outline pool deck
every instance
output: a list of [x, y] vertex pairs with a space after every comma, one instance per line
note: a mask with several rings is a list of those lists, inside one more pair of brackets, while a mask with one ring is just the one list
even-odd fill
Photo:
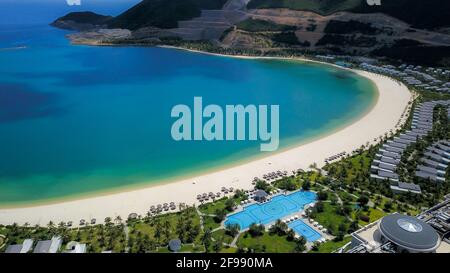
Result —
[[[320, 238], [324, 238], [326, 240], [330, 240], [334, 238], [333, 236], [319, 229], [318, 225], [314, 225], [313, 219], [305, 217], [303, 213], [308, 208], [314, 206], [317, 201], [318, 200], [305, 204], [302, 209], [293, 212], [276, 219], [264, 224], [266, 231], [278, 220], [285, 222], [291, 228], [290, 224], [296, 221], [301, 221], [305, 225], [310, 228], [315, 232], [320, 235]], [[231, 214], [227, 215], [226, 220], [222, 222], [220, 227], [218, 229], [222, 228], [226, 228], [226, 223], [229, 219], [232, 216], [246, 211], [247, 208], [252, 206], [259, 205], [263, 205], [267, 203], [272, 201], [274, 197], [281, 196], [290, 196], [298, 192], [305, 192], [301, 190], [298, 190], [290, 192], [285, 191], [269, 195], [269, 200], [261, 203], [254, 201], [250, 203], [242, 205], [238, 205], [237, 210]], [[312, 246], [314, 241], [307, 241], [306, 245], [309, 250]], [[240, 230], [240, 233], [246, 232], [249, 228], [247, 227]], [[295, 229], [294, 230], [298, 236], [302, 236]], [[316, 192], [312, 191], [307, 191], [312, 193], [316, 194]]]

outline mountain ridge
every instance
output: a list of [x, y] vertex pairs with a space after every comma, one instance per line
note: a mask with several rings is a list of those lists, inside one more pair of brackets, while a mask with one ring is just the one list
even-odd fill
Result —
[[[447, 14], [450, 10], [439, 10], [425, 20], [415, 18], [414, 25], [379, 11], [381, 7], [364, 6], [360, 0], [333, 0], [333, 5], [327, 7], [328, 11], [333, 11], [328, 15], [319, 15], [330, 0], [285, 0], [275, 2], [291, 8], [267, 8], [258, 5], [253, 9], [247, 9], [258, 3], [271, 3], [275, 0], [145, 0], [116, 17], [104, 17], [91, 15], [93, 31], [87, 34], [80, 33], [71, 36], [74, 43], [100, 44], [181, 45], [185, 43], [211, 49], [211, 46], [223, 49], [244, 52], [259, 52], [263, 54], [270, 52], [312, 51], [321, 54], [347, 54], [379, 57], [384, 54], [393, 58], [410, 59], [405, 53], [414, 54], [420, 57], [420, 62], [450, 63], [450, 28], [446, 29], [442, 26], [450, 25], [450, 15], [443, 20], [433, 20]], [[404, 17], [410, 3], [419, 3], [415, 0], [391, 2], [384, 0], [381, 9]], [[76, 15], [67, 15], [53, 22], [54, 26], [66, 26], [68, 21], [75, 27], [81, 24], [84, 28], [89, 17], [85, 15], [78, 20]], [[442, 2], [441, 0], [429, 0], [422, 10], [427, 10]], [[99, 20], [105, 28], [118, 29], [117, 31], [95, 31]], [[293, 9], [299, 7], [317, 9], [317, 12]], [[360, 13], [342, 10], [355, 10], [360, 8]], [[405, 44], [405, 40], [415, 42]], [[316, 6], [304, 6], [309, 3]], [[450, 6], [450, 1], [443, 6]]]

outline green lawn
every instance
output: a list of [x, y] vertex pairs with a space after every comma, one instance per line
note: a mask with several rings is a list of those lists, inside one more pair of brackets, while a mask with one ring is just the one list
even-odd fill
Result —
[[205, 250], [204, 246], [202, 245], [186, 244], [181, 246], [180, 252], [188, 252], [195, 253], [202, 252], [202, 254]]
[[237, 249], [236, 248], [224, 246], [219, 253], [236, 253]]
[[[180, 249], [179, 253], [204, 253], [205, 251], [205, 249], [203, 245], [189, 244], [183, 244]], [[155, 253], [172, 253], [168, 248], [167, 246], [161, 246], [163, 247], [158, 247], [156, 251], [153, 252]]]
[[[164, 214], [157, 216], [153, 219], [147, 220], [148, 221], [143, 220], [129, 223], [130, 232], [129, 236], [132, 241], [136, 241], [143, 238], [147, 238], [155, 242], [160, 246], [165, 246], [169, 240], [174, 238], [178, 238], [177, 227], [180, 223], [181, 217], [186, 217], [192, 221], [192, 226], [195, 227], [200, 228], [200, 217], [194, 208], [189, 209], [182, 212], [172, 213], [168, 214]], [[155, 237], [156, 229], [158, 225], [156, 224], [157, 220], [160, 224], [160, 229], [161, 235], [159, 239]], [[195, 238], [193, 243], [200, 244], [200, 238], [201, 234], [199, 233]], [[168, 223], [168, 231], [166, 235], [166, 223]]]
[[210, 216], [203, 216], [203, 224], [205, 229], [210, 229], [212, 230], [217, 228], [220, 227], [220, 223], [217, 223], [214, 219], [214, 217]]
[[228, 198], [226, 197], [220, 199], [215, 201], [215, 202], [203, 204], [198, 207], [201, 212], [205, 214], [215, 214], [216, 210], [221, 210], [225, 209], [225, 203]]
[[276, 253], [289, 253], [293, 252], [295, 246], [295, 242], [290, 242], [286, 240], [286, 236], [271, 235], [266, 232], [261, 236], [253, 238], [246, 232], [241, 234], [239, 238], [237, 243], [238, 247], [255, 249], [259, 252]]
[[354, 196], [344, 191], [336, 191], [336, 192], [343, 202], [356, 202], [357, 200], [358, 199]]
[[356, 155], [328, 165], [325, 169], [329, 172], [330, 176], [336, 177], [339, 180], [343, 180], [349, 184], [354, 181], [360, 177], [367, 177], [369, 172], [372, 159], [368, 151], [364, 151], [362, 154]]
[[157, 253], [171, 253], [171, 251], [166, 247], [160, 247], [154, 252]]
[[312, 250], [308, 252], [310, 253], [331, 253], [336, 250], [343, 246], [352, 240], [350, 236], [347, 237], [345, 237], [342, 241], [336, 242], [332, 240], [326, 242], [319, 245], [319, 249], [317, 250]]
[[224, 243], [230, 244], [233, 240], [234, 238], [229, 235], [225, 234], [225, 230], [223, 228], [212, 233], [212, 237], [216, 240], [218, 240], [222, 239]]
[[334, 234], [337, 234], [339, 226], [342, 222], [348, 225], [349, 220], [344, 216], [336, 213], [336, 206], [334, 206], [329, 203], [323, 203], [323, 205], [324, 211], [320, 213], [316, 213], [314, 219], [314, 220], [318, 222]]
[[352, 212], [352, 218], [356, 220], [356, 215], [360, 212], [365, 215], [369, 216], [369, 222], [362, 221], [362, 220], [358, 218], [358, 224], [362, 226], [364, 226], [370, 223], [374, 222], [378, 220], [387, 214], [387, 213], [381, 210], [372, 208], [368, 208], [368, 211], [358, 210], [354, 210], [356, 211]]

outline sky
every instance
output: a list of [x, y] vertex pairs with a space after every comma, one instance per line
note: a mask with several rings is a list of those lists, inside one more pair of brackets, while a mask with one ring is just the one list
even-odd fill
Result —
[[[50, 23], [56, 19], [70, 12], [79, 11], [91, 11], [106, 15], [117, 15], [131, 7], [141, 0], [0, 0], [0, 25], [15, 24], [45, 24]], [[68, 5], [80, 1], [80, 5]]]

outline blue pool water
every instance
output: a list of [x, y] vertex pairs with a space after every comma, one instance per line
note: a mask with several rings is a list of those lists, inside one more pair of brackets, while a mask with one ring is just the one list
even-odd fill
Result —
[[316, 231], [301, 220], [296, 220], [292, 222], [287, 225], [292, 229], [298, 234], [304, 237], [309, 242], [313, 242], [321, 238], [321, 235]]
[[281, 195], [273, 197], [269, 202], [262, 204], [254, 204], [246, 207], [240, 212], [230, 215], [225, 222], [225, 225], [239, 224], [241, 230], [248, 228], [252, 223], [261, 224], [267, 224], [303, 209], [306, 204], [310, 204], [316, 200], [316, 193], [304, 191], [299, 191], [288, 195]]

